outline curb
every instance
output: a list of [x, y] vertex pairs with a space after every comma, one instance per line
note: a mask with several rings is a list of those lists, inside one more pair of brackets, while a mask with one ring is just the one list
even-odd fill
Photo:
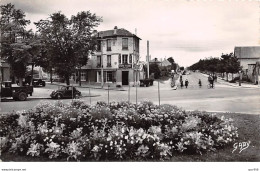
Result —
[[[85, 86], [73, 85], [73, 87], [81, 88], [85, 88], [98, 89], [108, 90], [107, 86], [102, 87], [104, 88], [98, 86], [96, 87]], [[122, 88], [123, 87], [120, 88], [114, 87], [110, 87], [109, 90], [123, 91], [127, 91]], [[52, 83], [49, 83], [47, 84], [61, 86], [65, 86], [65, 85], [54, 83], [50, 84]]]
[[[227, 85], [232, 87], [243, 88], [249, 88], [260, 89], [260, 87], [258, 86], [251, 86], [249, 85], [246, 86], [242, 85], [247, 83], [242, 83], [241, 86], [234, 84], [226, 82], [224, 80], [223, 81], [221, 77], [218, 77], [218, 79], [217, 83]], [[201, 73], [201, 74], [206, 77], [209, 75]]]

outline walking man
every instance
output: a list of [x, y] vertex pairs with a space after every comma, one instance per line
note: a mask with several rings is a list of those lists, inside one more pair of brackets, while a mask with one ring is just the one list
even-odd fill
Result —
[[185, 86], [187, 89], [189, 82], [186, 78], [185, 82]]

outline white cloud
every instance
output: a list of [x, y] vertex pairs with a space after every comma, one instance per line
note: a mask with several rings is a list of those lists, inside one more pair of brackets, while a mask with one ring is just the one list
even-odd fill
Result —
[[219, 56], [223, 53], [229, 53], [233, 51], [235, 46], [246, 45], [256, 45], [259, 40], [259, 5], [257, 1], [199, 1], [171, 0], [86, 0], [43, 0], [2, 0], [1, 4], [8, 2], [12, 2], [27, 13], [27, 18], [34, 22], [48, 17], [48, 15], [54, 12], [61, 11], [69, 17], [80, 11], [89, 10], [97, 15], [103, 17], [103, 22], [96, 30], [104, 30], [111, 29], [115, 26], [126, 29], [134, 33], [136, 27], [138, 36], [142, 39], [140, 46], [142, 59], [144, 60], [147, 52], [146, 45], [148, 39], [150, 42], [150, 54], [154, 57], [162, 58], [171, 56], [182, 65], [187, 66], [192, 64], [202, 58], [212, 56]]

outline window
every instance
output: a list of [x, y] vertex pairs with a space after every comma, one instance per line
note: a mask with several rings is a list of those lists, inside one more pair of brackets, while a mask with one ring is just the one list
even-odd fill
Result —
[[109, 38], [107, 41], [107, 51], [111, 51], [111, 40]]
[[128, 38], [122, 38], [122, 49], [124, 50], [128, 50]]
[[101, 67], [101, 56], [97, 56], [97, 67]]
[[99, 82], [101, 82], [101, 71], [97, 71], [96, 77], [96, 81]]
[[81, 81], [86, 81], [86, 72], [82, 71], [81, 72]]
[[127, 64], [128, 62], [128, 55], [122, 55], [123, 59], [122, 57], [123, 61], [122, 59], [123, 63], [123, 64]]
[[107, 82], [112, 82], [112, 72], [111, 71], [107, 71], [107, 75], [106, 73], [107, 78]]
[[132, 64], [132, 54], [130, 54], [129, 59], [129, 63]]
[[107, 55], [107, 66], [110, 67], [111, 67], [111, 55]]
[[116, 43], [116, 39], [114, 39], [113, 41], [113, 45], [114, 47]]
[[121, 54], [119, 54], [118, 59], [118, 63], [121, 64]]
[[97, 45], [97, 51], [101, 51], [101, 40], [98, 40]]

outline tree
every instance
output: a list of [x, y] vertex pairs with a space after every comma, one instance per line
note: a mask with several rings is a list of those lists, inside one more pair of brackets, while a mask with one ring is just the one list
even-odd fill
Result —
[[150, 73], [154, 73], [154, 78], [157, 79], [160, 77], [161, 73], [159, 66], [155, 63], [153, 63], [149, 65], [149, 67]]
[[175, 62], [173, 58], [174, 57], [170, 57], [167, 59], [171, 64], [171, 69], [176, 71], [177, 67], [177, 63], [175, 63]]
[[69, 79], [73, 73], [75, 73], [77, 68], [81, 69], [80, 68], [87, 63], [89, 54], [90, 52], [95, 50], [95, 39], [92, 34], [93, 28], [98, 26], [102, 19], [94, 14], [92, 14], [89, 11], [85, 12], [81, 12], [74, 16], [69, 19], [63, 14], [59, 12], [51, 14], [49, 19], [45, 20], [41, 20], [35, 24], [40, 34], [45, 50], [49, 53], [45, 56], [58, 75], [66, 80], [66, 84], [69, 85], [70, 83]]
[[[223, 54], [222, 52], [221, 59], [222, 66], [224, 66], [224, 71], [227, 73], [232, 73], [232, 80], [233, 78], [233, 74], [238, 72], [242, 69], [239, 62], [237, 57], [235, 57], [233, 53], [227, 54]], [[228, 75], [227, 78], [228, 80]]]
[[172, 58], [174, 57], [170, 57], [167, 59], [171, 64], [175, 63], [174, 59]]
[[32, 31], [26, 31], [25, 28], [31, 21], [25, 19], [25, 13], [19, 9], [18, 10], [10, 3], [7, 4], [0, 6], [1, 12], [0, 26], [1, 30], [1, 57], [5, 60], [10, 64], [11, 70], [12, 75], [18, 77], [20, 86], [22, 83], [22, 79], [25, 75], [26, 71], [26, 68], [29, 64], [32, 59], [32, 52], [34, 48], [31, 39]]

